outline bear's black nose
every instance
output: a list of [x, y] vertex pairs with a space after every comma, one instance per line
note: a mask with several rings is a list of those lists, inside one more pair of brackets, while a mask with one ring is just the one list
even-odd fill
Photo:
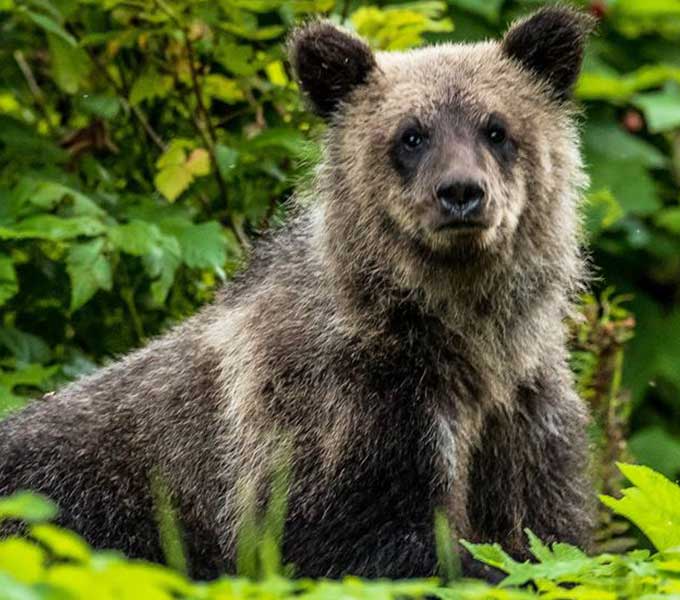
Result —
[[482, 186], [473, 181], [453, 181], [441, 185], [436, 189], [436, 194], [442, 209], [447, 214], [464, 220], [473, 219], [481, 214], [485, 192]]

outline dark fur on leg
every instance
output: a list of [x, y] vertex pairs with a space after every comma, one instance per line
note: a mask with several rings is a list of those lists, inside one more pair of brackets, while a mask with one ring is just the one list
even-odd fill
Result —
[[544, 542], [568, 542], [587, 549], [590, 542], [593, 511], [589, 499], [590, 481], [585, 477], [588, 461], [588, 440], [586, 432], [586, 410], [582, 401], [574, 394], [566, 369], [547, 372], [517, 391], [517, 409], [512, 415], [498, 412], [487, 417], [482, 438], [486, 441], [474, 454], [471, 487], [470, 506], [475, 542], [497, 541], [518, 560], [530, 559], [525, 529], [529, 529]]

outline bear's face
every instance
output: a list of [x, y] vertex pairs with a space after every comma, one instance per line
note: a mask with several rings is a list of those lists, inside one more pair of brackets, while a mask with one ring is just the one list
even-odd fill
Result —
[[578, 144], [571, 117], [569, 97], [580, 68], [584, 40], [591, 27], [590, 19], [577, 11], [551, 7], [512, 27], [502, 41], [467, 45], [446, 44], [403, 53], [374, 53], [361, 41], [324, 22], [313, 23], [293, 34], [291, 58], [302, 87], [316, 111], [330, 122], [328, 156], [365, 221], [368, 214], [386, 230], [440, 254], [467, 248], [482, 250], [510, 244], [525, 211], [543, 212], [539, 220], [545, 222], [550, 211], [558, 218], [559, 206], [536, 206], [566, 182], [559, 180], [578, 170]]

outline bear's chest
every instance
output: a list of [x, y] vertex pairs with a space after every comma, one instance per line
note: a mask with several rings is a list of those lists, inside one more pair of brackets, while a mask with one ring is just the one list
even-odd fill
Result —
[[374, 353], [371, 360], [366, 360], [360, 377], [362, 412], [373, 417], [368, 420], [370, 430], [355, 442], [365, 465], [373, 465], [370, 480], [381, 481], [378, 486], [385, 490], [395, 489], [395, 475], [406, 484], [395, 495], [430, 512], [440, 508], [445, 511], [457, 532], [464, 533], [468, 528], [467, 502], [470, 493], [468, 476], [473, 453], [481, 442], [480, 437], [485, 416], [491, 408], [508, 402], [503, 386], [477, 362], [464, 340], [449, 335], [435, 322], [422, 322], [409, 326], [404, 322], [402, 332], [383, 354]]

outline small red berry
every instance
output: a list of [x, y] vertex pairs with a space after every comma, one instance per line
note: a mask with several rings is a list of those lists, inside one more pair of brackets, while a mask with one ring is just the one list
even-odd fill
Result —
[[623, 114], [622, 123], [626, 130], [631, 133], [637, 133], [641, 131], [644, 127], [644, 121], [642, 115], [637, 111], [633, 109], [628, 109], [624, 115]]
[[605, 0], [593, 0], [590, 5], [589, 11], [596, 19], [601, 20], [605, 17], [608, 11], [608, 7]]

